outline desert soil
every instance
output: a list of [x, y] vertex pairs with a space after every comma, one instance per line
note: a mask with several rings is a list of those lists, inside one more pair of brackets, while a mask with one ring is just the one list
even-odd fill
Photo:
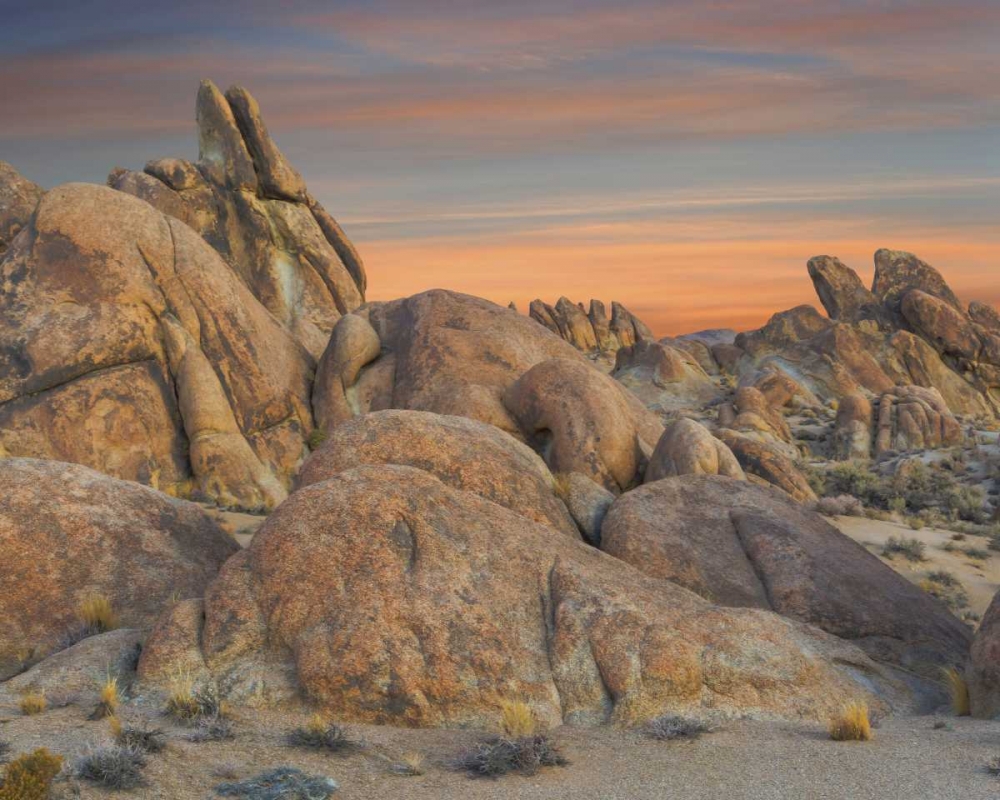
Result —
[[[910, 800], [939, 798], [994, 799], [1000, 794], [1000, 779], [989, 774], [985, 766], [1000, 754], [1000, 723], [938, 716], [892, 718], [883, 722], [869, 743], [830, 742], [821, 724], [732, 721], [697, 741], [664, 743], [649, 740], [636, 732], [611, 728], [555, 730], [552, 735], [572, 764], [530, 777], [510, 776], [495, 780], [471, 779], [446, 767], [451, 756], [481, 735], [469, 730], [410, 730], [365, 726], [351, 726], [352, 734], [366, 741], [364, 748], [345, 756], [304, 751], [283, 745], [285, 731], [307, 719], [305, 714], [242, 710], [236, 713], [236, 738], [230, 742], [196, 744], [184, 740], [185, 729], [166, 725], [171, 737], [166, 751], [150, 757], [147, 788], [111, 794], [77, 782], [61, 785], [62, 796], [83, 798], [132, 797], [153, 800], [205, 800], [214, 796], [213, 787], [225, 779], [246, 779], [274, 766], [293, 766], [336, 779], [342, 787], [333, 797], [348, 800], [460, 798], [464, 800], [522, 798], [628, 800], [679, 798], [694, 800], [869, 798]], [[15, 743], [17, 751], [43, 746], [72, 758], [107, 735], [107, 723], [87, 721], [85, 708], [65, 707], [28, 719], [8, 705], [0, 707], [0, 736]], [[405, 753], [415, 751], [427, 758], [425, 775], [409, 777], [392, 774], [391, 763]]]

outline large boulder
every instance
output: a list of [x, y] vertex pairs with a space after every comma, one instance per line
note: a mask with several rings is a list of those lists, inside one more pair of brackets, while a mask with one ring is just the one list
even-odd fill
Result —
[[855, 394], [845, 397], [839, 404], [832, 434], [832, 453], [834, 458], [840, 460], [865, 459], [870, 458], [873, 441], [873, 410], [871, 402], [862, 394]]
[[721, 396], [718, 388], [691, 352], [659, 342], [643, 339], [632, 345], [617, 350], [613, 378], [625, 386], [649, 408], [657, 412], [674, 412], [684, 409], [699, 409], [716, 400]]
[[899, 315], [904, 296], [912, 289], [920, 290], [941, 300], [958, 310], [962, 309], [960, 302], [939, 272], [933, 267], [911, 253], [881, 248], [874, 255], [875, 268], [873, 281], [872, 292], [890, 313]]
[[964, 438], [962, 429], [938, 391], [917, 386], [899, 386], [881, 396], [875, 416], [874, 447], [877, 456], [890, 451], [908, 451], [949, 447], [961, 444]]
[[942, 605], [829, 524], [822, 517], [772, 489], [717, 476], [692, 475], [651, 483], [617, 498], [602, 526], [602, 549], [653, 577], [672, 581], [722, 605], [762, 608], [811, 624], [858, 644], [872, 656], [935, 679], [941, 666], [960, 664], [965, 658], [970, 640], [969, 630]]
[[82, 466], [41, 460], [13, 458], [0, 460], [0, 583], [0, 679], [8, 677], [25, 664], [47, 653], [69, 629], [77, 625], [79, 604], [91, 594], [107, 598], [124, 626], [148, 629], [174, 593], [199, 595], [238, 546], [199, 506], [169, 497], [147, 487], [111, 478]]
[[[452, 489], [421, 469], [369, 465], [297, 491], [271, 515], [248, 549], [229, 561], [205, 596], [205, 623], [199, 639], [205, 667], [227, 698], [279, 698], [300, 693], [340, 719], [413, 726], [495, 726], [502, 699], [525, 700], [543, 724], [588, 723], [710, 708], [719, 713], [821, 718], [849, 698], [867, 697], [882, 684], [879, 668], [851, 644], [762, 610], [718, 608], [676, 585], [646, 577], [626, 564], [468, 492]], [[140, 671], [159, 669], [144, 655]]]
[[28, 222], [44, 192], [42, 188], [20, 175], [10, 164], [0, 161], [0, 258], [16, 236]]
[[199, 162], [193, 163], [174, 158], [150, 161], [142, 172], [116, 169], [109, 178], [109, 186], [143, 199], [162, 212], [182, 220], [215, 248], [260, 302], [315, 359], [321, 356], [336, 320], [363, 304], [366, 281], [362, 260], [337, 223], [309, 193], [301, 176], [286, 160], [269, 135], [255, 100], [242, 87], [232, 87], [224, 96], [210, 81], [202, 82], [195, 107], [199, 131]]
[[304, 450], [304, 440], [312, 425], [309, 403], [313, 360], [259, 302], [213, 249], [183, 223], [122, 192], [87, 184], [66, 184], [46, 192], [28, 226], [0, 262], [0, 283], [9, 288], [0, 295], [0, 452], [78, 462], [126, 479], [145, 482], [172, 493], [185, 494], [195, 487], [221, 504], [252, 508], [273, 506], [283, 498]]
[[767, 442], [793, 459], [797, 454], [790, 429], [781, 411], [770, 403], [766, 395], [754, 386], [741, 386], [736, 392], [731, 403], [720, 404], [718, 414], [719, 423], [722, 427], [741, 432], [746, 436]]
[[972, 714], [977, 717], [991, 719], [1000, 715], [1000, 591], [994, 597], [983, 617], [978, 628], [972, 644], [969, 663], [966, 673]]
[[817, 294], [831, 320], [857, 322], [867, 318], [882, 322], [886, 317], [879, 300], [870, 290], [866, 289], [855, 271], [835, 257], [823, 255], [811, 258], [807, 263], [807, 269]]
[[654, 417], [613, 380], [579, 360], [551, 359], [531, 368], [505, 391], [504, 403], [525, 434], [554, 472], [575, 472], [585, 475], [614, 493], [625, 490], [639, 481], [646, 458], [663, 429]]
[[654, 339], [649, 327], [617, 301], [612, 303], [612, 316], [609, 321], [604, 303], [592, 298], [588, 310], [581, 304], [575, 304], [565, 297], [561, 297], [554, 307], [537, 298], [530, 303], [529, 312], [530, 317], [583, 352], [588, 353], [596, 351], [611, 353], [640, 341]]
[[471, 492], [575, 538], [580, 535], [565, 506], [554, 494], [554, 478], [540, 457], [526, 445], [493, 426], [467, 418], [412, 411], [386, 410], [355, 418], [336, 427], [321, 446], [304, 464], [296, 483], [303, 487], [326, 480], [341, 472], [363, 465], [391, 464], [415, 467], [433, 474], [449, 486]]
[[807, 479], [788, 455], [772, 443], [725, 428], [716, 431], [716, 435], [731, 451], [750, 480], [759, 483], [772, 485], [780, 489], [793, 498], [803, 502], [815, 501], [817, 498]]
[[658, 442], [647, 467], [644, 479], [646, 483], [669, 477], [690, 474], [701, 474], [722, 475], [740, 480], [746, 480], [746, 476], [732, 452], [725, 444], [716, 438], [701, 424], [693, 420], [682, 418], [669, 424]]

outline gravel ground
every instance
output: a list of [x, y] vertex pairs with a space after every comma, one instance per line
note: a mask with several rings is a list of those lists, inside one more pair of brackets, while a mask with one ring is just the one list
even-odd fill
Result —
[[[938, 716], [892, 718], [883, 722], [870, 743], [836, 743], [828, 739], [821, 725], [809, 723], [728, 722], [720, 730], [694, 742], [655, 743], [634, 732], [614, 729], [558, 729], [552, 735], [572, 764], [528, 778], [515, 776], [494, 780], [471, 779], [447, 769], [446, 762], [480, 735], [471, 731], [425, 731], [352, 725], [351, 733], [367, 742], [364, 748], [347, 756], [320, 754], [287, 747], [283, 743], [285, 732], [306, 720], [306, 714], [241, 710], [235, 716], [237, 736], [233, 741], [197, 744], [184, 740], [185, 729], [166, 725], [171, 740], [166, 752], [151, 757], [146, 772], [148, 786], [131, 792], [107, 793], [76, 782], [61, 785], [61, 797], [205, 800], [215, 796], [211, 788], [226, 778], [246, 779], [275, 766], [293, 766], [336, 779], [342, 786], [335, 799], [464, 800], [524, 798], [618, 800], [739, 800], [743, 798], [811, 800], [837, 799], [914, 800], [1000, 798], [1000, 780], [987, 774], [986, 765], [1000, 753], [1000, 723]], [[11, 706], [0, 702], [0, 735], [21, 752], [43, 745], [72, 759], [91, 743], [107, 738], [107, 723], [86, 721], [86, 709], [72, 706], [29, 718], [19, 716]], [[426, 774], [414, 778], [395, 775], [389, 766], [405, 753], [416, 751], [426, 758]], [[946, 729], [934, 729], [935, 721], [947, 722]]]

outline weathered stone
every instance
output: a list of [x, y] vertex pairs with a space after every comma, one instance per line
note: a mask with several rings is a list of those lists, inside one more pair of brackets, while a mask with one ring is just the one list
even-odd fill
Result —
[[138, 676], [144, 683], [152, 685], [169, 685], [180, 673], [198, 684], [209, 677], [200, 648], [200, 642], [205, 620], [205, 610], [203, 598], [186, 598], [172, 604], [160, 616], [144, 643], [138, 665]]
[[602, 549], [653, 577], [673, 581], [719, 604], [764, 608], [813, 625], [858, 644], [875, 659], [887, 661], [936, 680], [941, 667], [963, 663], [970, 643], [969, 630], [942, 605], [818, 516], [777, 491], [717, 476], [690, 475], [645, 485], [617, 499], [605, 519], [602, 534]]
[[808, 272], [818, 296], [831, 320], [857, 322], [863, 319], [883, 320], [886, 316], [880, 307], [880, 301], [872, 292], [865, 288], [855, 271], [845, 265], [837, 258], [823, 255], [811, 258], [807, 264]]
[[702, 425], [692, 420], [682, 418], [669, 424], [658, 442], [647, 467], [645, 475], [646, 483], [669, 477], [690, 474], [703, 474], [722, 475], [746, 481], [744, 472], [730, 449], [713, 435]]
[[871, 403], [864, 395], [856, 394], [845, 397], [839, 404], [832, 434], [832, 443], [833, 457], [840, 460], [867, 459], [871, 454], [873, 439], [873, 411]]
[[27, 224], [44, 192], [42, 188], [22, 176], [8, 163], [0, 161], [0, 257], [5, 252], [15, 237]]
[[958, 310], [962, 310], [962, 306], [950, 288], [937, 270], [911, 253], [882, 248], [876, 251], [874, 258], [875, 268], [872, 292], [892, 314], [898, 314], [903, 296], [913, 289], [918, 289], [942, 300]]
[[467, 418], [412, 411], [389, 410], [371, 413], [334, 427], [321, 447], [307, 459], [297, 479], [300, 488], [329, 479], [335, 475], [361, 465], [389, 464], [415, 467], [433, 474], [449, 486], [474, 493], [572, 537], [579, 538], [577, 527], [553, 491], [553, 476], [540, 457], [526, 445], [493, 426]]
[[852, 645], [764, 611], [718, 609], [680, 587], [645, 577], [633, 568], [470, 493], [451, 489], [423, 470], [382, 465], [356, 469], [298, 491], [270, 517], [247, 550], [229, 562], [205, 596], [206, 620], [201, 640], [206, 665], [228, 697], [249, 697], [257, 686], [274, 693], [299, 691], [339, 719], [418, 726], [483, 726], [497, 723], [500, 700], [514, 696], [529, 704], [541, 724], [586, 723], [710, 707], [720, 712], [822, 718], [845, 701], [886, 685], [877, 666]]
[[954, 446], [961, 443], [964, 438], [961, 427], [937, 390], [914, 386], [899, 386], [881, 396], [876, 414], [875, 439], [874, 446], [876, 455], [891, 451], [909, 451]]
[[563, 338], [575, 347], [583, 352], [590, 352], [596, 349], [597, 344], [593, 328], [587, 316], [579, 307], [572, 303], [565, 297], [561, 297], [555, 307], [554, 317]]
[[774, 444], [750, 437], [735, 431], [723, 428], [717, 431], [717, 436], [732, 452], [749, 478], [777, 487], [795, 499], [804, 502], [813, 501], [817, 499], [806, 478], [796, 466], [793, 460], [775, 448]]
[[556, 477], [558, 491], [584, 538], [592, 545], [600, 546], [600, 531], [604, 518], [614, 499], [614, 495], [587, 477], [578, 473], [562, 473]]
[[965, 675], [968, 686], [971, 711], [973, 716], [988, 719], [996, 718], [1000, 711], [1000, 591], [994, 597], [983, 617], [977, 630], [972, 644], [969, 662]]
[[121, 192], [89, 184], [67, 184], [46, 193], [29, 225], [30, 236], [20, 237], [0, 263], [0, 280], [11, 287], [0, 296], [0, 445], [11, 455], [48, 456], [82, 463], [126, 479], [143, 481], [178, 494], [190, 491], [193, 478], [204, 492], [225, 505], [268, 506], [280, 501], [304, 450], [303, 439], [312, 425], [309, 401], [312, 361], [205, 242], [184, 224]]
[[644, 459], [644, 446], [651, 449], [649, 431], [657, 429], [657, 439], [662, 428], [640, 404], [629, 402], [628, 393], [614, 381], [590, 366], [577, 360], [553, 359], [532, 367], [505, 391], [504, 403], [525, 434], [554, 472], [580, 472], [615, 493], [634, 485], [638, 479]]
[[673, 412], [685, 409], [699, 409], [720, 397], [719, 389], [698, 363], [696, 359], [686, 352], [659, 342], [643, 339], [632, 345], [624, 346], [617, 351], [613, 377], [641, 400], [646, 407], [658, 412]]
[[11, 676], [21, 665], [49, 652], [63, 634], [78, 623], [78, 605], [90, 595], [105, 596], [126, 627], [150, 627], [169, 597], [177, 591], [199, 596], [225, 560], [240, 548], [199, 506], [166, 496], [146, 487], [111, 478], [78, 465], [30, 459], [11, 458], [0, 460], [0, 582], [0, 679]]
[[351, 314], [343, 316], [335, 326], [317, 369], [312, 398], [313, 415], [318, 429], [330, 432], [340, 423], [356, 415], [360, 409], [356, 396], [355, 384], [362, 369], [381, 354], [381, 344], [378, 335], [367, 320], [360, 316]]

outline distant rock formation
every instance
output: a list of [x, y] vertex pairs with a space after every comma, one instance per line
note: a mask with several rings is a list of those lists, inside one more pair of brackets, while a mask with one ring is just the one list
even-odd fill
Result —
[[612, 313], [609, 321], [604, 303], [595, 299], [590, 300], [589, 310], [584, 308], [583, 303], [575, 304], [562, 296], [553, 307], [538, 299], [531, 301], [529, 309], [530, 317], [567, 341], [575, 347], [585, 353], [602, 352], [613, 353], [622, 347], [627, 347], [641, 341], [654, 339], [652, 332], [641, 320], [616, 301], [612, 302]]
[[210, 81], [202, 82], [197, 100], [200, 157], [196, 164], [172, 157], [148, 162], [142, 172], [115, 169], [107, 180], [111, 187], [136, 196], [194, 229], [221, 254], [260, 301], [316, 359], [322, 353], [336, 320], [363, 304], [367, 278], [361, 258], [336, 221], [309, 192], [302, 177], [287, 161], [269, 135], [255, 100], [243, 87], [231, 87], [224, 96]]

